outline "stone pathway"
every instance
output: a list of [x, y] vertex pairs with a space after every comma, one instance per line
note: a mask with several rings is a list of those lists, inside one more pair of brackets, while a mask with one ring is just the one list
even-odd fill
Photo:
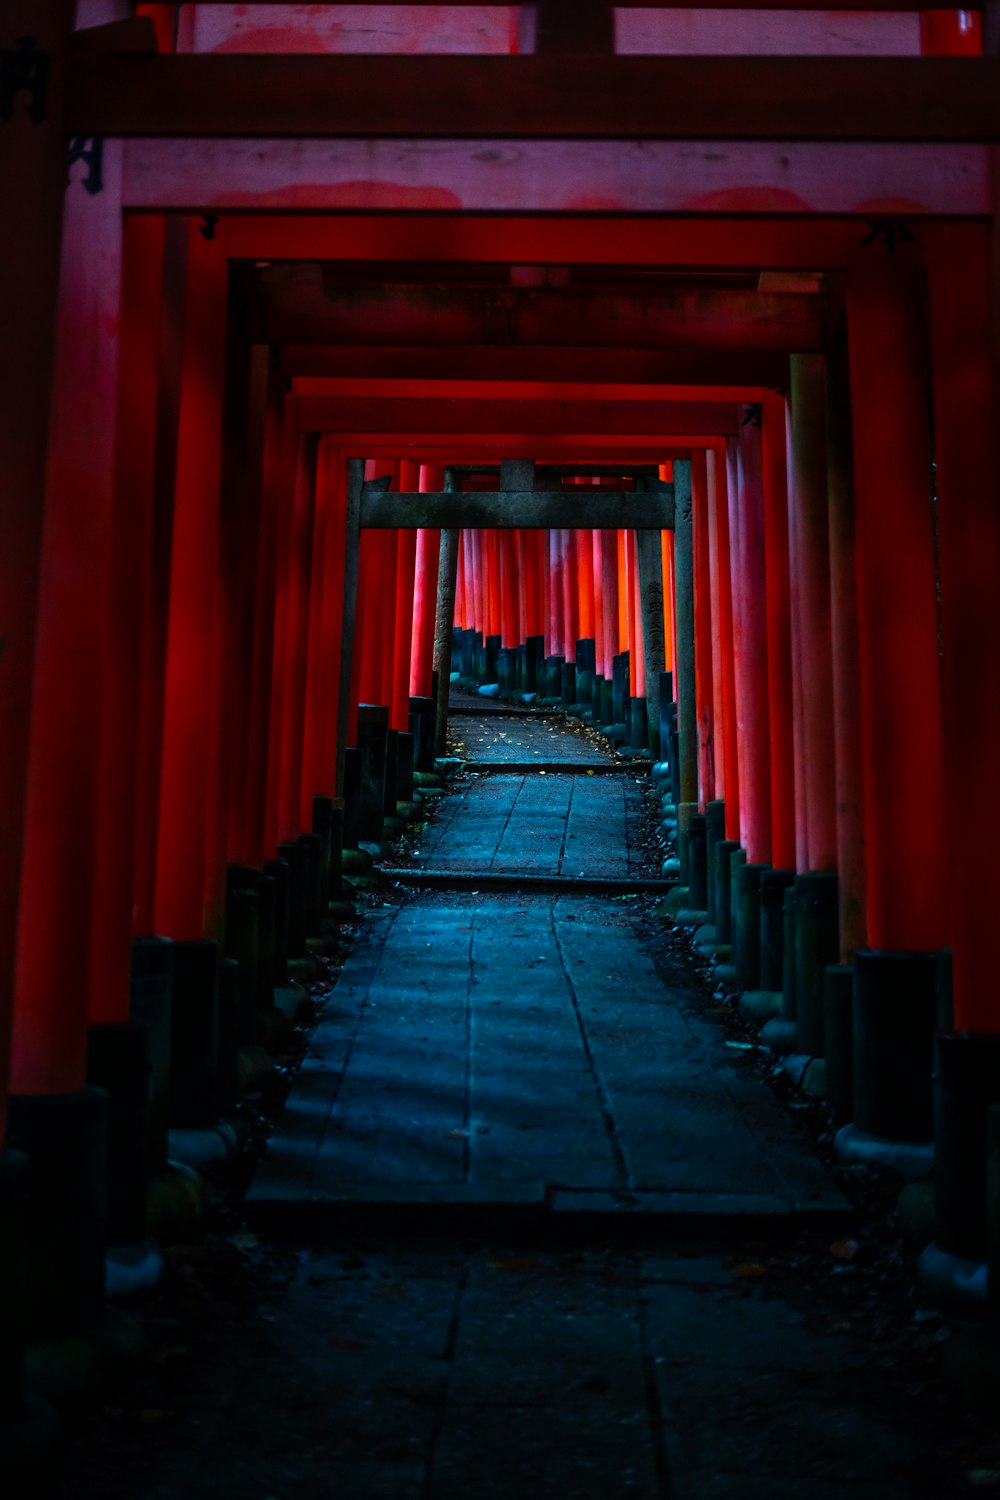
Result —
[[704, 1245], [672, 1251], [647, 1245], [565, 1251], [496, 1242], [486, 1246], [369, 1242], [300, 1251], [290, 1284], [260, 1305], [259, 1315], [229, 1348], [224, 1365], [194, 1370], [187, 1396], [198, 1418], [161, 1450], [147, 1473], [130, 1477], [127, 1500], [508, 1500], [821, 1500], [948, 1500], [939, 1476], [922, 1472], [919, 1434], [861, 1336], [844, 1334], [822, 1303], [769, 1284], [767, 1264]]
[[[641, 946], [628, 897], [471, 892], [422, 892], [375, 915], [342, 971], [247, 1202], [258, 1218], [278, 1221], [322, 1212], [437, 1212], [450, 1220], [490, 1212], [582, 1226], [604, 1218], [749, 1222], [818, 1214], [844, 1221], [848, 1207], [770, 1094], [750, 1073], [746, 1056], [697, 1016], [683, 987], [666, 987]], [[464, 877], [496, 874], [595, 876], [626, 882], [644, 866], [639, 836], [645, 814], [637, 779], [539, 773], [483, 776], [450, 797], [421, 839], [416, 864]], [[538, 735], [555, 761], [567, 757], [566, 740], [600, 757], [593, 744], [566, 730], [508, 722], [511, 730], [484, 727], [491, 756], [496, 733], [516, 742], [519, 757]]]

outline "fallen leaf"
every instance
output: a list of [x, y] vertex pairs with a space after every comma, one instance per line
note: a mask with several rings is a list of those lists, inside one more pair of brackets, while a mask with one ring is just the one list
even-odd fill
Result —
[[834, 1241], [830, 1246], [830, 1253], [836, 1260], [852, 1261], [856, 1256], [860, 1247], [857, 1241], [852, 1239]]
[[160, 1408], [142, 1408], [137, 1412], [136, 1419], [140, 1425], [160, 1425], [172, 1422], [176, 1419], [176, 1411]]
[[762, 1263], [753, 1261], [746, 1261], [738, 1263], [729, 1269], [732, 1276], [742, 1279], [755, 1279], [766, 1275], [766, 1267]]

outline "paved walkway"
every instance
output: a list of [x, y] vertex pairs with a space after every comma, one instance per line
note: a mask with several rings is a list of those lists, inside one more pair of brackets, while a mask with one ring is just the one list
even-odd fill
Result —
[[[683, 987], [666, 988], [640, 942], [630, 902], [624, 897], [472, 892], [423, 892], [374, 916], [341, 973], [248, 1201], [259, 1216], [315, 1215], [320, 1209], [498, 1212], [577, 1223], [603, 1217], [747, 1221], [809, 1214], [844, 1219], [846, 1205], [767, 1089], [752, 1077], [744, 1054], [727, 1046], [718, 1029], [698, 1017]], [[626, 881], [643, 867], [639, 833], [645, 815], [636, 778], [538, 773], [482, 776], [451, 797], [422, 837], [416, 862], [463, 877], [490, 874], [598, 876]], [[482, 738], [512, 740], [519, 758], [538, 736], [554, 763], [576, 749], [603, 756], [586, 738], [543, 723], [484, 726]]]

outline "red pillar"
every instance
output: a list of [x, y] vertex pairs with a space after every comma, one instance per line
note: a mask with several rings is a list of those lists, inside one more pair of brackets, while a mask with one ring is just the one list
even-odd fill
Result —
[[600, 531], [602, 560], [601, 564], [604, 625], [604, 639], [605, 677], [610, 681], [614, 656], [619, 653], [619, 605], [618, 532], [611, 530]]
[[576, 572], [574, 533], [570, 530], [562, 529], [560, 545], [562, 561], [562, 599], [564, 648], [567, 662], [575, 661], [576, 643], [580, 636], [579, 613], [579, 601]]
[[522, 637], [520, 599], [520, 572], [518, 558], [518, 538], [514, 531], [506, 530], [497, 533], [501, 573], [502, 616], [501, 625], [502, 643], [505, 647], [514, 648], [519, 644]]
[[[410, 693], [417, 696], [429, 696], [431, 692], [435, 616], [437, 595], [440, 530], [421, 528], [417, 533], [415, 568], [413, 643], [409, 688]], [[443, 490], [444, 477], [442, 468], [437, 465], [420, 465], [418, 482], [420, 491], [425, 493]], [[462, 602], [464, 607], [466, 596], [463, 563], [467, 550], [467, 533], [463, 532], [459, 566]], [[467, 623], [456, 599], [456, 623], [464, 627]]]
[[858, 252], [846, 283], [857, 506], [858, 602], [866, 824], [868, 941], [878, 948], [927, 951], [948, 943], [944, 895], [943, 762], [926, 368], [918, 263], [910, 247], [897, 247], [893, 255], [877, 243]]
[[738, 840], [740, 836], [740, 799], [739, 760], [735, 690], [735, 660], [732, 588], [732, 566], [729, 517], [730, 509], [727, 455], [724, 450], [717, 449], [710, 455], [709, 474], [714, 471], [715, 525], [715, 543], [717, 552], [720, 683], [721, 707], [723, 732], [721, 761], [725, 803], [726, 839]]
[[835, 767], [833, 733], [833, 673], [830, 615], [830, 574], [826, 431], [827, 387], [825, 361], [822, 355], [792, 355], [789, 497], [794, 516], [796, 586], [793, 605], [801, 655], [799, 689], [801, 693], [807, 863], [800, 871], [832, 871], [837, 863]]
[[193, 224], [188, 229], [186, 290], [183, 313], [183, 347], [172, 534], [169, 540], [169, 599], [162, 715], [162, 753], [159, 793], [154, 924], [157, 930], [177, 939], [193, 940], [204, 936], [208, 887], [221, 873], [208, 871], [211, 760], [206, 750], [218, 710], [212, 670], [218, 622], [219, 524], [223, 386], [225, 349], [226, 265], [218, 246], [204, 239]]
[[945, 718], [946, 878], [950, 917], [956, 1027], [982, 1031], [1000, 1031], [1000, 1013], [996, 998], [996, 943], [990, 894], [995, 885], [995, 853], [1000, 835], [1000, 693], [996, 679], [1000, 641], [1000, 505], [989, 321], [989, 230], [985, 224], [934, 225], [928, 232], [942, 628], [942, 663]]
[[549, 655], [566, 655], [566, 641], [564, 603], [564, 583], [565, 559], [563, 538], [565, 534], [557, 529], [548, 531], [549, 583], [548, 611], [549, 627]]
[[[88, 974], [92, 949], [93, 883], [99, 836], [98, 799], [105, 607], [111, 575], [115, 472], [115, 433], [122, 268], [121, 143], [105, 144], [102, 192], [89, 194], [76, 173], [66, 192], [44, 498], [41, 564], [30, 712], [30, 760], [27, 775], [16, 970], [11, 1086], [14, 1093], [71, 1093], [84, 1085], [89, 983], [67, 983], [66, 954], [71, 954], [78, 973]], [[14, 612], [13, 708], [29, 709], [16, 678], [24, 667], [31, 622], [24, 607]], [[40, 500], [40, 469], [15, 451], [13, 477], [15, 528], [19, 500]], [[26, 570], [30, 599], [37, 531], [15, 529], [12, 559]], [[17, 794], [22, 748], [12, 735], [12, 783], [5, 786], [5, 800]], [[23, 352], [37, 379], [45, 377], [28, 350], [38, 331], [27, 329]], [[35, 412], [24, 411], [32, 436], [40, 436]], [[18, 595], [26, 581], [15, 574], [9, 584]], [[58, 17], [49, 11], [50, 34], [58, 37]], [[26, 36], [40, 34], [24, 15]], [[44, 330], [50, 324], [44, 307], [38, 304]], [[29, 299], [34, 272], [26, 267]], [[42, 152], [42, 168], [51, 170], [51, 160]], [[5, 301], [21, 296], [12, 285]], [[25, 184], [25, 200], [36, 189]], [[36, 154], [25, 141], [29, 161]], [[11, 392], [15, 413], [21, 403]]]
[[771, 778], [772, 862], [776, 868], [794, 868], [796, 863], [789, 554], [785, 411], [782, 398], [768, 395], [764, 400], [763, 445], [769, 730]]
[[766, 589], [764, 537], [764, 507], [760, 415], [759, 408], [743, 407], [740, 432], [736, 444], [737, 492], [730, 496], [731, 536], [736, 540], [732, 558], [732, 582], [734, 607], [735, 691], [738, 741], [742, 753], [739, 769], [741, 837], [749, 863], [771, 863], [771, 824], [766, 610], [760, 608]]
[[573, 534], [578, 607], [578, 626], [581, 639], [595, 639], [595, 587], [593, 557], [593, 533], [588, 530], [577, 530]]
[[712, 640], [713, 636], [713, 604], [709, 539], [710, 531], [707, 462], [704, 449], [692, 453], [692, 510], [696, 687], [696, 709], [698, 733], [698, 797], [701, 810], [716, 797], [714, 693]]

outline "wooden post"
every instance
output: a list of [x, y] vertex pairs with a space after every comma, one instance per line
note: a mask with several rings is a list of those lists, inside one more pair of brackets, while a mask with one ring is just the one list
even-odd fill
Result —
[[338, 726], [336, 760], [336, 790], [338, 796], [343, 796], [344, 786], [345, 751], [348, 743], [355, 621], [360, 553], [360, 520], [362, 487], [364, 483], [364, 460], [352, 459], [348, 463], [348, 473], [344, 535], [343, 589], [338, 707]]
[[665, 668], [664, 629], [664, 598], [661, 537], [660, 531], [642, 530], [636, 533], [639, 591], [640, 595], [645, 667], [645, 695], [647, 707], [650, 745], [656, 747], [653, 751], [654, 759], [659, 760], [659, 696], [660, 674]]
[[674, 466], [675, 508], [674, 544], [675, 612], [677, 636], [677, 687], [680, 791], [681, 803], [696, 803], [698, 793], [697, 722], [695, 671], [694, 597], [691, 466], [690, 460], [676, 460]]
[[701, 811], [716, 798], [716, 757], [713, 688], [712, 625], [713, 601], [710, 562], [707, 458], [703, 450], [692, 455], [693, 510], [692, 515], [696, 677], [696, 709], [698, 729], [698, 804]]
[[[435, 728], [435, 751], [439, 756], [446, 753], [455, 593], [457, 577], [459, 530], [451, 528], [441, 530], [438, 572], [438, 598], [436, 610], [433, 666], [437, 676], [437, 704]], [[446, 472], [445, 487], [448, 491], [454, 488], [452, 476]]]

